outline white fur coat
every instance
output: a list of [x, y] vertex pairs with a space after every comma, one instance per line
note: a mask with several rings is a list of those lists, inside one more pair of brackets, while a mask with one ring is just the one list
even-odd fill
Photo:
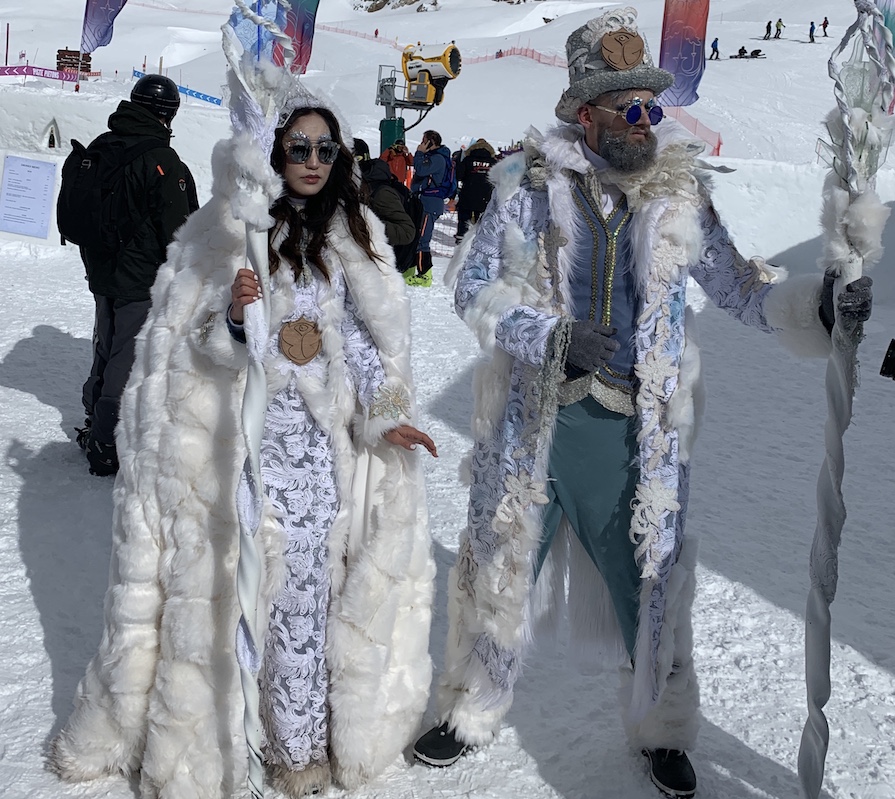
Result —
[[[237, 548], [236, 486], [245, 455], [239, 418], [246, 360], [245, 346], [232, 339], [225, 325], [231, 281], [245, 259], [244, 225], [233, 216], [239, 163], [253, 160], [247, 144], [231, 139], [215, 149], [213, 198], [180, 230], [154, 288], [152, 313], [138, 340], [136, 361], [123, 399], [117, 440], [121, 469], [114, 488], [113, 554], [101, 647], [78, 688], [74, 713], [52, 746], [51, 763], [66, 779], [84, 780], [115, 772], [140, 774], [143, 799], [223, 799], [244, 794], [247, 755], [242, 728], [243, 702], [234, 650], [238, 609], [234, 595]], [[326, 664], [330, 674], [330, 754], [335, 778], [353, 788], [384, 770], [410, 742], [426, 704], [431, 676], [428, 640], [434, 567], [431, 556], [421, 471], [416, 455], [381, 441], [382, 432], [406, 420], [365, 419], [347, 385], [339, 327], [324, 316], [321, 323], [327, 378], [300, 386], [310, 411], [333, 442], [341, 505], [327, 544], [332, 591], [327, 626]], [[340, 270], [379, 352], [388, 383], [413, 394], [410, 369], [409, 306], [380, 223], [367, 213], [375, 251], [390, 254], [385, 263], [372, 262], [354, 242], [341, 215], [334, 218], [324, 256], [330, 270]], [[283, 581], [282, 534], [268, 507], [260, 532], [265, 552], [262, 610]], [[271, 331], [291, 306], [291, 283], [285, 279], [272, 299]], [[256, 202], [269, 204], [280, 186], [272, 181]], [[270, 371], [270, 394], [275, 393], [280, 374]]]

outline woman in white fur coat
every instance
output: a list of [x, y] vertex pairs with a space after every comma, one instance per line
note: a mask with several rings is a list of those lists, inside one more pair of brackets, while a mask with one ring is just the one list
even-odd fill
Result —
[[325, 791], [331, 776], [351, 788], [382, 772], [408, 744], [426, 704], [431, 676], [428, 642], [433, 575], [421, 473], [413, 450], [419, 444], [436, 456], [434, 443], [412, 425], [414, 403], [409, 358], [409, 307], [381, 224], [360, 204], [353, 162], [334, 112], [302, 95], [282, 112], [269, 165], [246, 133], [215, 147], [213, 197], [180, 231], [153, 290], [153, 310], [139, 340], [136, 363], [124, 397], [117, 441], [122, 467], [114, 489], [114, 546], [102, 644], [79, 687], [74, 713], [52, 746], [51, 765], [70, 781], [139, 771], [144, 799], [223, 799], [244, 794], [246, 771], [243, 708], [234, 643], [239, 612], [234, 594], [238, 525], [234, 500], [245, 455], [239, 417], [247, 361], [243, 309], [261, 294], [253, 273], [245, 269], [245, 227], [233, 214], [246, 174], [266, 190], [248, 201], [270, 207], [271, 319], [265, 362], [269, 402], [260, 456], [265, 490], [263, 603], [269, 622], [259, 678], [265, 759], [273, 784], [292, 798]]

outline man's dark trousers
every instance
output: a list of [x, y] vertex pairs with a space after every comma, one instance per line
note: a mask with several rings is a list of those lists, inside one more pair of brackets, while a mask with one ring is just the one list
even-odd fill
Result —
[[121, 397], [134, 361], [136, 338], [146, 319], [151, 306], [151, 300], [129, 301], [94, 295], [96, 307], [94, 334], [94, 360], [90, 375], [84, 385], [82, 398], [87, 418], [91, 420], [91, 437], [102, 444], [113, 444]]

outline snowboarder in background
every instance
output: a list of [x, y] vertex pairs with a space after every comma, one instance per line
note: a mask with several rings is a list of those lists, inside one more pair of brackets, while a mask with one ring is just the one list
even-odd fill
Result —
[[[531, 129], [523, 151], [491, 168], [495, 198], [451, 261], [457, 312], [476, 333], [485, 353], [473, 381], [476, 399], [468, 517], [455, 565], [448, 578], [448, 637], [437, 702], [438, 725], [416, 741], [414, 755], [428, 765], [450, 766], [470, 747], [493, 742], [510, 707], [527, 641], [540, 622], [567, 617], [583, 650], [613, 653], [609, 666], [621, 666], [623, 718], [630, 746], [646, 755], [651, 781], [668, 796], [693, 797], [697, 778], [686, 754], [697, 735], [699, 694], [692, 652], [691, 610], [695, 585], [696, 544], [685, 533], [691, 450], [703, 400], [693, 314], [684, 308], [685, 285], [692, 275], [715, 303], [746, 324], [828, 356], [833, 290], [813, 275], [777, 285], [762, 259], [745, 260], [733, 245], [700, 178], [691, 143], [652, 132], [664, 117], [656, 98], [674, 82], [674, 75], [654, 66], [631, 7], [607, 12], [573, 32], [566, 43], [570, 84], [555, 109], [563, 124], [544, 135]], [[862, 278], [839, 295], [839, 313], [853, 313], [856, 331], [870, 313], [870, 279]], [[550, 604], [569, 602], [568, 615]]]
[[711, 54], [708, 60], [720, 60], [719, 49], [719, 41], [717, 37], [711, 42]]
[[766, 26], [766, 31], [763, 39], [768, 41], [771, 37], [772, 27], [773, 22], [769, 19]]
[[821, 26], [823, 33], [823, 37], [828, 37], [827, 30], [829, 23], [828, 19], [825, 15], [823, 22], [822, 21]]
[[455, 240], [458, 243], [466, 233], [470, 223], [476, 221], [487, 206], [492, 194], [493, 187], [489, 179], [490, 169], [497, 161], [493, 147], [484, 139], [480, 138], [469, 145], [457, 170], [458, 192], [457, 205], [458, 225]]
[[813, 44], [815, 41], [815, 31], [816, 29], [814, 21], [811, 20], [809, 30], [809, 41]]
[[108, 121], [110, 131], [92, 144], [102, 141], [104, 146], [131, 146], [145, 137], [157, 141], [157, 145], [124, 167], [125, 210], [132, 220], [139, 220], [130, 240], [112, 255], [81, 248], [89, 286], [95, 301], [95, 317], [92, 369], [82, 391], [82, 400], [86, 415], [84, 428], [78, 430], [77, 442], [85, 451], [91, 474], [102, 476], [116, 474], [119, 467], [115, 439], [120, 400], [134, 361], [136, 338], [146, 319], [151, 305], [150, 292], [175, 232], [198, 206], [195, 184], [189, 170], [170, 145], [171, 123], [179, 108], [179, 92], [174, 81], [160, 75], [144, 75], [134, 85], [129, 101], [122, 101]]
[[775, 24], [776, 31], [774, 37], [776, 39], [780, 39], [782, 31], [786, 26], [782, 23], [782, 18], [778, 18], [777, 22]]
[[737, 56], [739, 58], [746, 58], [748, 54], [746, 49], [745, 46], [741, 46], [738, 51]]

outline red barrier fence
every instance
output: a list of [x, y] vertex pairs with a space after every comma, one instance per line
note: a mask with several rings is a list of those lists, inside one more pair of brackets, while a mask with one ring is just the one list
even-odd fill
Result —
[[[463, 58], [463, 64], [472, 64], [481, 63], [510, 55], [528, 58], [544, 65], [567, 68], [567, 62], [564, 57], [554, 54], [550, 55], [542, 53], [531, 48], [513, 47], [497, 51], [502, 55], [495, 53]], [[343, 28], [317, 23], [315, 28], [321, 30], [343, 34], [371, 41], [379, 42], [400, 51], [404, 51], [405, 45], [400, 45], [398, 37], [392, 38], [388, 36], [371, 34]]]
[[527, 58], [535, 61], [541, 64], [567, 69], [568, 65], [566, 58], [556, 54], [546, 54], [528, 47], [511, 47], [505, 49], [499, 50], [500, 56], [496, 53], [468, 58], [464, 58], [463, 63], [468, 64], [480, 63], [494, 60], [501, 57], [514, 56]]
[[688, 130], [696, 136], [707, 143], [712, 150], [710, 154], [714, 156], [720, 155], [720, 151], [722, 140], [720, 133], [712, 130], [700, 122], [681, 107], [671, 107], [663, 106], [663, 110], [668, 117], [675, 119]]
[[[546, 54], [528, 47], [512, 47], [499, 50], [495, 53], [463, 58], [463, 65], [478, 64], [509, 56], [524, 57], [544, 65], [567, 69], [568, 65], [565, 57], [555, 54]], [[685, 128], [708, 144], [712, 151], [711, 155], [719, 155], [722, 142], [721, 135], [701, 123], [681, 107], [663, 107], [667, 115], [678, 120]], [[393, 40], [388, 36], [371, 34], [317, 23], [316, 28], [322, 30], [378, 42], [400, 51], [405, 50], [396, 36]]]
[[405, 46], [399, 44], [398, 36], [393, 39], [383, 35], [376, 36], [376, 35], [338, 27], [317, 23], [314, 29], [330, 32], [338, 33], [381, 43], [390, 46], [394, 49], [403, 51]]

